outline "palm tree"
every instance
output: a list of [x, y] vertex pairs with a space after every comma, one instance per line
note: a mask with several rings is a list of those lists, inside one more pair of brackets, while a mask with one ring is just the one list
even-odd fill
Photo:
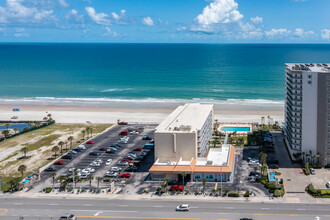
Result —
[[99, 188], [99, 183], [102, 179], [102, 177], [96, 177], [97, 183], [97, 188]]
[[87, 140], [89, 137], [90, 127], [87, 127], [86, 129], [87, 135]]
[[67, 146], [68, 142], [66, 141], [64, 141], [65, 146], [65, 150], [68, 150]]
[[10, 125], [11, 124], [7, 123], [5, 125], [7, 131], [8, 129]]
[[315, 164], [315, 160], [316, 156], [314, 155], [311, 156], [312, 160], [312, 164]]
[[184, 188], [184, 180], [186, 176], [186, 172], [181, 172], [182, 181], [182, 185]]
[[203, 195], [205, 192], [205, 186], [207, 182], [208, 181], [204, 178], [202, 179], [203, 189]]
[[35, 127], [39, 127], [41, 123], [38, 121], [35, 122]]
[[312, 157], [313, 153], [311, 149], [309, 152], [310, 160], [312, 160]]
[[91, 176], [88, 176], [87, 180], [89, 181], [90, 187], [91, 189], [92, 183], [92, 179], [93, 181], [94, 177], [90, 175]]
[[14, 128], [13, 131], [14, 129], [15, 134], [18, 132], [18, 128]]
[[63, 143], [65, 142], [61, 141], [57, 144], [60, 145], [60, 153], [62, 156], [62, 146], [65, 144]]
[[54, 172], [50, 174], [50, 176], [52, 179], [52, 188], [54, 188], [55, 179], [56, 177], [56, 173]]
[[91, 138], [93, 135], [93, 128], [90, 128]]
[[44, 116], [43, 121], [47, 121], [48, 119], [49, 118], [45, 117]]
[[164, 180], [164, 185], [166, 193], [167, 193], [167, 189], [168, 183], [172, 180], [168, 177], [165, 177]]
[[268, 168], [266, 164], [263, 164], [261, 167], [261, 172], [262, 176], [266, 176], [265, 175], [267, 171], [267, 167]]
[[46, 116], [50, 119], [51, 119], [52, 115], [50, 113]]
[[320, 164], [319, 159], [321, 157], [321, 153], [317, 153], [316, 158], [317, 156], [317, 164]]
[[74, 138], [72, 137], [74, 136], [69, 136], [68, 139], [69, 142], [70, 140], [70, 149], [72, 149], [72, 142]]
[[2, 133], [4, 135], [5, 139], [9, 137], [9, 130], [3, 130]]
[[18, 168], [18, 171], [21, 172], [22, 178], [23, 176], [23, 175], [27, 168], [23, 163], [22, 166], [21, 164]]
[[82, 130], [82, 132], [81, 132], [83, 136], [83, 141], [85, 138], [85, 136], [86, 130]]
[[24, 152], [24, 158], [26, 158], [26, 154], [28, 150], [28, 148], [27, 147], [23, 147], [21, 150], [21, 152]]
[[52, 152], [56, 153], [55, 154], [55, 159], [58, 151], [59, 151], [59, 147], [58, 146], [54, 146], [52, 149]]

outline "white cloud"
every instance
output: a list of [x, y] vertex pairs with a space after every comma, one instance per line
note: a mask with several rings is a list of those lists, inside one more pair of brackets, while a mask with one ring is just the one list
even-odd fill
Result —
[[322, 39], [329, 40], [330, 40], [330, 29], [324, 29], [322, 30], [321, 31], [321, 35]]
[[96, 13], [95, 9], [91, 7], [85, 7], [85, 9], [87, 13], [94, 22], [98, 24], [105, 25], [110, 25], [111, 22], [108, 15], [102, 12], [100, 13]]
[[120, 35], [116, 32], [111, 31], [111, 28], [109, 27], [105, 27], [104, 30], [105, 30], [103, 34], [103, 36], [107, 36], [116, 37]]
[[66, 19], [73, 22], [78, 23], [84, 23], [83, 15], [78, 13], [78, 11], [74, 9], [73, 9], [66, 15]]
[[257, 16], [253, 18], [250, 18], [251, 22], [254, 24], [262, 24], [263, 22], [263, 18], [258, 16]]
[[122, 9], [120, 12], [120, 14], [118, 14], [114, 12], [111, 13], [115, 23], [120, 24], [125, 24], [126, 22], [125, 23], [126, 10]]
[[271, 29], [270, 31], [265, 31], [265, 35], [269, 38], [282, 38], [288, 36], [291, 32], [292, 31], [283, 28], [279, 29], [273, 29], [275, 28]]
[[15, 31], [14, 36], [17, 37], [28, 37], [29, 36], [28, 33], [27, 34], [25, 28], [15, 28]]
[[65, 8], [71, 6], [65, 1], [67, 0], [58, 0], [60, 6]]
[[314, 36], [315, 35], [314, 31], [305, 31], [301, 28], [296, 28], [294, 34], [295, 37], [302, 38], [310, 38]]
[[195, 19], [199, 25], [209, 25], [223, 23], [229, 23], [236, 22], [240, 21], [243, 17], [243, 15], [237, 10], [238, 6], [238, 4], [233, 0], [215, 0], [215, 1], [206, 6], [203, 10], [202, 14], [199, 14]]
[[154, 26], [154, 23], [152, 19], [150, 18], [152, 17], [145, 17], [142, 19], [142, 23], [147, 26]]
[[53, 14], [53, 10], [40, 10], [34, 7], [28, 7], [23, 5], [24, 0], [7, 0], [6, 3], [6, 7], [0, 7], [0, 23], [9, 23], [13, 22], [18, 23], [46, 23], [54, 19], [55, 18], [51, 15]]

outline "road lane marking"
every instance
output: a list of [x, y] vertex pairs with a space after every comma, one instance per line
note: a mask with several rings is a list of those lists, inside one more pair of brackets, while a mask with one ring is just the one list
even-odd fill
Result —
[[84, 204], [84, 206], [94, 206], [91, 204]]
[[23, 205], [23, 203], [14, 203], [14, 205]]
[[127, 217], [121, 216], [77, 216], [77, 218], [86, 218], [90, 219], [91, 218], [108, 219], [145, 219], [162, 220], [203, 220], [200, 218], [184, 218], [166, 217], [131, 217], [125, 216]]
[[117, 205], [120, 207], [127, 207], [129, 205]]
[[0, 213], [0, 217], [1, 216], [5, 215], [8, 211], [8, 209], [2, 208], [0, 208], [0, 211], [3, 211]]
[[261, 208], [261, 210], [269, 210], [271, 208]]
[[211, 214], [228, 215], [267, 215], [284, 216], [313, 216], [313, 217], [317, 215], [320, 216], [326, 217], [330, 217], [330, 215], [327, 215], [323, 214], [325, 215], [311, 214], [283, 214], [267, 213], [231, 213], [225, 212], [221, 213], [213, 212], [202, 212], [205, 214]]
[[104, 212], [102, 213], [107, 212], [120, 212], [125, 213], [123, 212], [130, 213], [136, 213], [139, 211], [130, 211], [126, 210], [128, 211], [124, 210], [122, 211], [120, 210], [71, 210], [69, 211], [76, 212], [85, 212], [83, 211], [88, 212]]
[[59, 204], [52, 203], [47, 205], [53, 206], [57, 206]]
[[227, 209], [234, 209], [234, 207], [224, 207]]
[[295, 210], [301, 211], [305, 211], [307, 209], [297, 209]]
[[152, 206], [155, 207], [160, 208], [164, 206]]
[[94, 216], [98, 216], [100, 214], [104, 212], [100, 211], [96, 213], [95, 212]]

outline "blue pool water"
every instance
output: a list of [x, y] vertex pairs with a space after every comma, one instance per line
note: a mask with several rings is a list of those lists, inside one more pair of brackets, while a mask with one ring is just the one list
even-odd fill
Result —
[[250, 127], [222, 127], [222, 129], [220, 130], [225, 131], [231, 131], [244, 132], [248, 132], [250, 131]]
[[[19, 130], [17, 131], [21, 131], [26, 127], [32, 127], [32, 125], [30, 126], [27, 124], [12, 124], [7, 128], [12, 129], [16, 128]], [[7, 129], [6, 126], [0, 126], [0, 130], [5, 129]]]

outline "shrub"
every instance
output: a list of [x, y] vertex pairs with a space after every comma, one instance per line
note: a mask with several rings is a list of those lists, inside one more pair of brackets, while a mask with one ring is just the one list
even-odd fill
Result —
[[262, 179], [260, 178], [256, 178], [256, 182], [261, 182]]
[[328, 165], [325, 165], [325, 168], [330, 168], [330, 164], [326, 164]]
[[281, 175], [281, 173], [276, 171], [275, 170], [275, 175]]
[[228, 193], [228, 197], [239, 197], [239, 192], [237, 191], [229, 191]]
[[310, 175], [310, 171], [309, 164], [307, 163], [305, 163], [303, 171], [304, 171], [305, 175]]
[[314, 184], [310, 184], [306, 187], [306, 191], [310, 193], [311, 195], [316, 196], [319, 194], [318, 190], [316, 190], [313, 185]]
[[146, 189], [144, 190], [143, 190], [142, 194], [148, 194], [150, 192]]
[[110, 182], [112, 180], [108, 177], [104, 179], [103, 182]]
[[224, 189], [223, 197], [224, 196], [226, 196], [228, 194], [229, 190], [228, 189]]
[[273, 197], [282, 197], [284, 195], [284, 191], [283, 190], [279, 190], [277, 189], [275, 190], [273, 195], [275, 196]]
[[312, 164], [314, 165], [309, 165], [310, 168], [319, 169], [323, 168], [322, 167], [321, 165], [317, 164]]
[[185, 190], [185, 195], [188, 195], [189, 194], [189, 190]]
[[283, 178], [281, 178], [279, 183], [282, 184], [283, 184]]
[[244, 197], [249, 197], [250, 196], [250, 192], [248, 191], [246, 191], [244, 195]]
[[45, 194], [46, 193], [50, 193], [52, 190], [52, 188], [50, 187], [48, 187], [44, 189]]
[[330, 190], [320, 190], [320, 192], [321, 196], [328, 195], [330, 195]]
[[214, 189], [212, 189], [212, 193], [215, 193], [217, 191]]

